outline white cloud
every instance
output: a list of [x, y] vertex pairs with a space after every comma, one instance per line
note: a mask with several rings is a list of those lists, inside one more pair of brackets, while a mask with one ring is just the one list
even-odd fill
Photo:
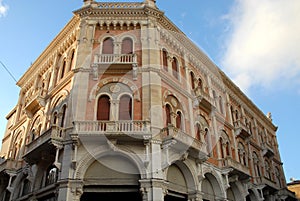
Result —
[[7, 5], [3, 4], [2, 0], [0, 0], [0, 18], [6, 15], [9, 8]]
[[234, 6], [231, 11], [226, 17], [230, 22], [230, 28], [227, 34], [228, 39], [225, 45], [225, 51], [222, 63], [228, 73], [242, 90], [246, 91], [252, 86], [259, 85], [268, 88], [272, 86], [280, 87], [281, 86], [296, 83], [300, 75], [300, 0], [236, 0]]

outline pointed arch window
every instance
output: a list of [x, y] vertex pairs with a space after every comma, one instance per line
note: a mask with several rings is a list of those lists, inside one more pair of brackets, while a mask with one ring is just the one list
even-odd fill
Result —
[[162, 53], [163, 61], [163, 69], [167, 71], [168, 71], [168, 60], [167, 56], [168, 54], [166, 50], [164, 49]]
[[170, 123], [171, 125], [171, 109], [169, 104], [167, 104], [165, 108], [166, 116], [166, 125], [167, 127]]
[[219, 101], [220, 113], [223, 114], [224, 113], [223, 102], [222, 96], [219, 96]]
[[172, 67], [172, 73], [174, 77], [178, 79], [179, 78], [178, 69], [178, 62], [176, 58], [174, 57], [173, 56]]
[[119, 120], [132, 120], [132, 98], [128, 95], [124, 95], [120, 98], [119, 109]]
[[177, 113], [176, 120], [176, 127], [180, 129], [182, 128], [182, 114], [179, 110]]
[[110, 100], [109, 96], [105, 95], [103, 95], [98, 99], [97, 112], [97, 120], [109, 120], [110, 118]]
[[114, 48], [113, 39], [111, 38], [105, 38], [103, 42], [102, 50], [102, 54], [113, 54], [114, 50]]
[[128, 38], [123, 39], [122, 43], [121, 54], [133, 54], [133, 43], [132, 39], [127, 37]]

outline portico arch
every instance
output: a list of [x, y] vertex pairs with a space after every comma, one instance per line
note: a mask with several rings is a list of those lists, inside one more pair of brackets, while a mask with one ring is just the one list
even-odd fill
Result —
[[201, 190], [202, 196], [204, 201], [213, 201], [218, 200], [224, 198], [224, 193], [222, 190], [221, 186], [222, 186], [220, 181], [216, 178], [216, 176], [211, 173], [206, 173], [204, 178], [201, 183]]

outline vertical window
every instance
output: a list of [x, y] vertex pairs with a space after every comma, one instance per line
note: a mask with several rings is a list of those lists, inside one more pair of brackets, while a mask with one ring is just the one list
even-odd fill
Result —
[[64, 58], [61, 70], [61, 74], [60, 79], [62, 79], [64, 77], [66, 65], [66, 61]]
[[71, 58], [70, 62], [71, 61], [69, 70], [73, 69], [75, 64], [75, 50], [72, 50]]
[[47, 169], [46, 180], [46, 186], [48, 185], [55, 184], [53, 183], [57, 182], [58, 178], [58, 170], [55, 166], [51, 166]]
[[196, 127], [196, 139], [201, 140], [201, 135], [200, 137], [201, 133], [200, 126], [197, 122]]
[[171, 110], [170, 105], [167, 104], [165, 108], [166, 114], [166, 126], [169, 126], [167, 125], [171, 124]]
[[58, 115], [56, 111], [53, 115], [53, 124], [56, 125], [57, 125], [58, 121]]
[[62, 109], [62, 115], [60, 125], [60, 127], [64, 127], [66, 112], [66, 105], [64, 105]]
[[180, 111], [177, 112], [176, 121], [176, 127], [180, 129], [182, 128], [182, 115]]
[[104, 38], [102, 49], [102, 54], [113, 54], [113, 48], [114, 50], [113, 43], [113, 39], [111, 38], [106, 38], [105, 40]]
[[195, 83], [194, 80], [195, 82], [195, 77], [193, 72], [190, 72], [191, 85], [192, 89], [195, 89]]
[[203, 89], [203, 83], [201, 79], [199, 77], [198, 82], [198, 86], [202, 91]]
[[132, 98], [128, 95], [124, 95], [120, 98], [119, 109], [119, 120], [132, 120]]
[[124, 38], [126, 39], [123, 39], [122, 43], [121, 54], [132, 54], [133, 52], [133, 44], [132, 39], [128, 38]]
[[167, 71], [168, 71], [168, 64], [167, 51], [165, 50], [163, 50], [162, 54], [163, 52], [163, 69]]
[[97, 120], [109, 120], [110, 114], [110, 98], [106, 95], [101, 96], [98, 100], [97, 113]]
[[220, 138], [220, 144], [221, 154], [221, 158], [225, 158], [223, 147], [224, 145], [223, 144], [223, 140], [224, 139]]
[[178, 71], [178, 62], [176, 58], [174, 57], [173, 56], [172, 67], [172, 73], [174, 77], [178, 79], [179, 78]]

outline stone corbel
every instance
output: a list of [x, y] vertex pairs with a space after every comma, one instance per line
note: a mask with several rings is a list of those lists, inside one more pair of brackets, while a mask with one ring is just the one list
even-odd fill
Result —
[[137, 72], [138, 70], [136, 62], [135, 64], [132, 64], [133, 80], [137, 80]]

